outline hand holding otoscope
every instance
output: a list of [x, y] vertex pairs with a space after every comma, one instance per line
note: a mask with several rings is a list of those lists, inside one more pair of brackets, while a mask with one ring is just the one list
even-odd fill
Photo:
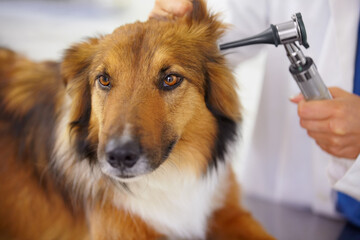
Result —
[[305, 57], [297, 43], [298, 43], [308, 49], [307, 37], [305, 27], [302, 18], [301, 13], [298, 13], [293, 15], [291, 21], [286, 22], [275, 25], [271, 24], [270, 28], [259, 34], [248, 38], [220, 45], [220, 50], [224, 50], [244, 46], [256, 44], [272, 44], [276, 46], [283, 44], [287, 53], [287, 55], [291, 63], [289, 70], [297, 83], [305, 99], [308, 100], [331, 99], [331, 95], [323, 82], [313, 61], [310, 57]]

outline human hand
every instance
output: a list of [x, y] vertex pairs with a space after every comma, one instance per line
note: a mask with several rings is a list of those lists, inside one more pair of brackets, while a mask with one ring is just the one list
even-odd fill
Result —
[[186, 14], [191, 12], [193, 7], [192, 2], [191, 0], [156, 0], [153, 8], [149, 16], [149, 17], [158, 18], [166, 17], [171, 15], [179, 17], [183, 16]]
[[303, 96], [301, 94], [289, 100], [298, 104], [298, 114], [300, 118], [300, 125], [307, 130], [308, 135], [313, 138], [320, 147], [327, 152], [337, 157], [352, 159], [356, 159], [360, 152], [360, 97], [336, 87], [328, 88], [334, 99], [330, 100], [323, 100], [305, 101]]

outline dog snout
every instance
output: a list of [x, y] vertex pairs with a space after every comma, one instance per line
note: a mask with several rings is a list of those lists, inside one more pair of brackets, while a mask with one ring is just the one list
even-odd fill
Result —
[[139, 145], [136, 141], [132, 141], [125, 143], [119, 143], [115, 140], [111, 140], [106, 146], [105, 152], [106, 154], [106, 158], [108, 162], [112, 167], [122, 169], [130, 168], [134, 166], [139, 159], [141, 154], [141, 150]]

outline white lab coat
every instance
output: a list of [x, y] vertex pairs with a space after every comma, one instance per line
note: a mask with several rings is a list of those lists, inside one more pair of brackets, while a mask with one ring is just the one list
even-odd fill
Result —
[[[331, 216], [338, 216], [335, 209], [335, 195], [332, 189], [332, 182], [336, 189], [344, 191], [360, 200], [360, 159], [356, 162], [338, 159], [322, 151], [300, 126], [296, 106], [287, 99], [291, 96], [300, 92], [288, 69], [290, 63], [282, 46], [266, 46], [267, 55], [265, 63], [265, 69], [255, 126], [250, 138], [250, 147], [245, 154], [245, 158], [241, 180], [244, 191], [250, 194], [275, 201], [311, 208], [315, 212]], [[268, 27], [271, 23], [275, 24], [288, 21], [294, 13], [301, 12], [306, 27], [310, 48], [303, 51], [306, 55], [312, 57], [318, 67], [320, 74], [327, 86], [337, 86], [351, 92], [353, 85], [354, 66], [360, 5], [360, 0], [227, 0], [227, 8], [222, 15], [235, 26], [222, 41], [237, 40], [260, 32]], [[228, 56], [232, 63], [253, 55], [261, 46], [230, 50]], [[251, 81], [251, 79], [240, 79], [240, 81]], [[326, 171], [330, 165], [329, 175]]]

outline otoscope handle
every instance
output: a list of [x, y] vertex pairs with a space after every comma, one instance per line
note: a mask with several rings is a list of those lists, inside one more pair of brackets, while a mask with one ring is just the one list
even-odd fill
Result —
[[306, 100], [314, 100], [329, 99], [333, 99], [328, 89], [324, 83], [313, 61], [310, 57], [306, 57], [306, 64], [303, 66], [296, 66], [295, 64], [291, 64], [289, 69], [292, 75], [299, 87]]

